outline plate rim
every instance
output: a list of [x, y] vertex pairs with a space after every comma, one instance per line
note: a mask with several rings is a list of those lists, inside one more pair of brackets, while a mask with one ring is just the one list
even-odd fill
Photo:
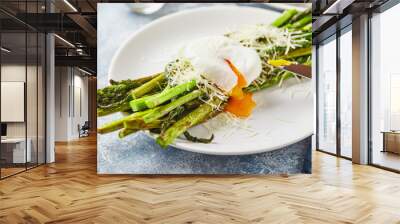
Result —
[[[175, 142], [169, 145], [168, 147], [172, 147], [183, 150], [198, 153], [212, 155], [230, 156], [239, 155], [249, 155], [256, 154], [273, 151], [281, 149], [289, 146], [304, 140], [305, 139], [313, 136], [315, 134], [312, 132], [301, 137], [282, 145], [268, 148], [269, 149], [261, 149], [246, 151], [234, 150], [230, 152], [224, 151], [217, 151], [213, 152], [201, 150], [199, 150], [196, 148], [190, 148], [183, 145], [176, 144]], [[145, 134], [153, 139], [155, 139], [155, 135], [147, 132], [144, 132]], [[197, 143], [200, 144], [205, 144], [203, 143]]]

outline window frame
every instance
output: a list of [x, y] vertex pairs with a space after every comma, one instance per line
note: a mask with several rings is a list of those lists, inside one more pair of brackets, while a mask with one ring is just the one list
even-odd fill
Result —
[[[342, 158], [349, 160], [352, 160], [352, 158], [342, 155], [341, 150], [341, 129], [340, 106], [341, 100], [340, 93], [341, 75], [340, 52], [340, 37], [348, 32], [352, 32], [351, 25], [352, 27], [352, 23], [350, 23], [345, 26], [339, 29], [334, 33], [326, 38], [320, 41], [316, 46], [316, 150], [325, 153]], [[319, 137], [319, 133], [320, 129], [319, 124], [320, 117], [319, 116], [319, 98], [320, 100], [319, 91], [320, 86], [319, 73], [319, 66], [320, 60], [319, 50], [321, 43], [326, 43], [332, 41], [336, 41], [336, 62], [335, 60], [336, 66], [336, 152], [334, 153], [325, 150], [320, 148]], [[336, 36], [333, 38], [331, 37]]]

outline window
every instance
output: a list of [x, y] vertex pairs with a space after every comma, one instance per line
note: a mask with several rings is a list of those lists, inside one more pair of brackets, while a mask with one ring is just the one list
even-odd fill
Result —
[[318, 149], [332, 153], [336, 153], [336, 83], [336, 36], [333, 36], [323, 43], [319, 45], [318, 50], [318, 120]]
[[340, 145], [340, 154], [345, 157], [352, 158], [352, 36], [351, 25], [344, 29], [341, 33], [340, 40]]
[[370, 154], [370, 159], [372, 164], [396, 170], [400, 170], [400, 93], [400, 70], [398, 58], [398, 53], [400, 49], [398, 42], [398, 34], [400, 30], [398, 23], [400, 20], [400, 5], [397, 5], [381, 13], [374, 14], [371, 20], [371, 94], [370, 102], [371, 106], [370, 116], [371, 124], [370, 135], [372, 143]]

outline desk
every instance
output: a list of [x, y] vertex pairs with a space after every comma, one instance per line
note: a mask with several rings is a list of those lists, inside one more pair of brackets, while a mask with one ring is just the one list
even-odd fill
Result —
[[400, 154], [400, 131], [384, 131], [380, 133], [384, 134], [383, 135], [383, 148], [382, 152], [390, 152], [398, 154]]
[[31, 148], [32, 142], [30, 138], [28, 138], [26, 142], [28, 143], [26, 149], [27, 149], [25, 154], [25, 138], [4, 138], [6, 139], [1, 139], [2, 151], [2, 156], [7, 162], [12, 163], [21, 163], [30, 162], [32, 157], [31, 152]]

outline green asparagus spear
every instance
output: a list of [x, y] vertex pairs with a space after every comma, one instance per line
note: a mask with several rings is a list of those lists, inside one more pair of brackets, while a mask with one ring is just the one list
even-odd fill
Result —
[[97, 106], [102, 108], [109, 107], [111, 105], [124, 100], [128, 94], [130, 90], [134, 88], [135, 87], [124, 84], [118, 84], [116, 85], [108, 86], [102, 89], [97, 90]]
[[312, 11], [312, 8], [310, 7], [308, 8], [303, 11], [298, 13], [292, 17], [288, 23], [288, 24], [292, 24], [298, 21], [304, 17], [308, 15], [311, 15]]
[[281, 82], [285, 80], [293, 77], [293, 75], [288, 75], [293, 73], [288, 72], [285, 72], [283, 73], [282, 73], [273, 77], [258, 85], [253, 85], [253, 84], [249, 86], [244, 89], [245, 92], [256, 92], [260, 90], [272, 87], [277, 85]]
[[303, 31], [310, 32], [312, 31], [312, 23], [310, 23], [308, 24], [303, 27], [302, 28]]
[[212, 141], [214, 138], [214, 134], [211, 135], [210, 138], [201, 138], [194, 136], [193, 136], [187, 131], [186, 131], [183, 133], [187, 140], [191, 141], [192, 142], [204, 143], [208, 143], [212, 142]]
[[125, 129], [120, 130], [118, 134], [119, 139], [120, 138], [123, 138], [138, 131], [137, 129], [129, 129], [123, 128]]
[[[179, 120], [171, 126], [163, 133], [156, 139], [157, 143], [164, 148], [166, 147], [174, 141], [177, 137], [183, 133], [188, 129], [193, 126], [198, 124], [207, 118], [212, 113], [214, 109], [211, 105], [204, 103], [187, 115]], [[212, 104], [219, 104], [220, 100], [218, 99], [214, 99], [216, 100], [213, 100]]]
[[296, 14], [297, 14], [297, 10], [293, 9], [288, 9], [290, 10], [287, 10], [278, 18], [272, 23], [272, 26], [278, 27], [278, 28], [283, 26], [284, 25]]
[[272, 87], [278, 84], [277, 83], [275, 80], [269, 80], [267, 81], [266, 81], [259, 85], [251, 85], [245, 88], [245, 92], [256, 92], [262, 89], [264, 89]]
[[124, 128], [127, 129], [134, 129], [145, 130], [149, 129], [158, 128], [161, 126], [161, 121], [159, 120], [155, 120], [150, 123], [145, 123], [142, 118], [136, 118], [134, 119], [129, 119], [131, 120], [124, 121]]
[[195, 79], [186, 83], [167, 89], [162, 92], [156, 97], [152, 97], [146, 100], [145, 101], [146, 106], [149, 108], [153, 108], [177, 96], [185, 92], [190, 91], [195, 88], [196, 84], [196, 83]]
[[151, 98], [152, 97], [156, 97], [160, 94], [158, 93], [153, 95], [147, 96], [146, 96], [136, 99], [133, 100], [129, 103], [132, 110], [133, 111], [135, 112], [145, 110], [143, 109], [147, 109], [147, 107], [145, 103], [146, 100]]
[[140, 86], [154, 78], [159, 75], [158, 72], [157, 74], [140, 78], [133, 80], [129, 79], [125, 80], [117, 81], [110, 79], [109, 81], [111, 85], [117, 85], [121, 84], [130, 85], [134, 87], [132, 88], [136, 88]]
[[162, 84], [166, 79], [166, 77], [164, 73], [160, 73], [160, 74], [151, 80], [147, 82], [141, 86], [137, 88], [132, 90], [130, 93], [131, 97], [132, 97], [131, 100], [134, 99], [141, 97], [150, 92], [154, 89], [162, 85]]
[[307, 47], [303, 48], [298, 48], [294, 50], [289, 52], [288, 54], [283, 56], [282, 59], [290, 59], [298, 57], [303, 56], [311, 55], [311, 51], [312, 51], [311, 47]]
[[148, 130], [156, 128], [160, 128], [161, 123], [162, 122], [158, 120], [148, 124], [145, 124], [142, 119], [138, 118], [134, 119], [132, 119], [124, 122], [124, 127], [118, 134], [119, 138], [121, 138], [126, 137], [126, 136], [141, 130]]
[[134, 113], [128, 116], [122, 118], [118, 120], [107, 123], [98, 129], [98, 133], [101, 134], [103, 134], [115, 131], [120, 129], [124, 127], [124, 122], [129, 120], [142, 117], [147, 114], [151, 112], [152, 112], [153, 109], [149, 109], [144, 111]]
[[[111, 114], [117, 112], [130, 110], [129, 101], [133, 100], [132, 93], [138, 96], [142, 94], [145, 94], [155, 90], [161, 86], [164, 79], [165, 81], [165, 76], [161, 73], [155, 76], [154, 78], [137, 88], [132, 90], [132, 86], [128, 86], [123, 83], [131, 83], [126, 80], [121, 83], [122, 84], [112, 85], [98, 91], [98, 105], [97, 116], [103, 116]], [[139, 83], [143, 83], [148, 78], [143, 78], [139, 80], [132, 80], [132, 82]]]
[[203, 102], [202, 100], [198, 99], [194, 100], [193, 100], [184, 104], [184, 106], [185, 110], [189, 110], [189, 111], [194, 109], [201, 105]]
[[100, 116], [105, 116], [114, 113], [124, 111], [126, 111], [130, 109], [129, 105], [125, 100], [122, 102], [116, 103], [106, 107], [98, 107], [97, 110], [97, 115]]
[[200, 90], [195, 90], [167, 104], [160, 107], [154, 108], [153, 112], [152, 112], [148, 114], [143, 117], [145, 123], [150, 123], [154, 121], [159, 118], [163, 117], [164, 116], [176, 108], [188, 102], [201, 96], [201, 94], [202, 94]]
[[304, 17], [298, 21], [292, 24], [290, 27], [293, 28], [299, 29], [312, 22], [312, 16], [310, 15], [308, 15]]
[[111, 85], [101, 89], [97, 90], [97, 103], [99, 107], [110, 107], [110, 105], [122, 101], [126, 98], [129, 93], [129, 91], [140, 86], [157, 76], [158, 75], [154, 75], [143, 78], [136, 79], [134, 80], [129, 80], [131, 79], [119, 81], [110, 80]]

